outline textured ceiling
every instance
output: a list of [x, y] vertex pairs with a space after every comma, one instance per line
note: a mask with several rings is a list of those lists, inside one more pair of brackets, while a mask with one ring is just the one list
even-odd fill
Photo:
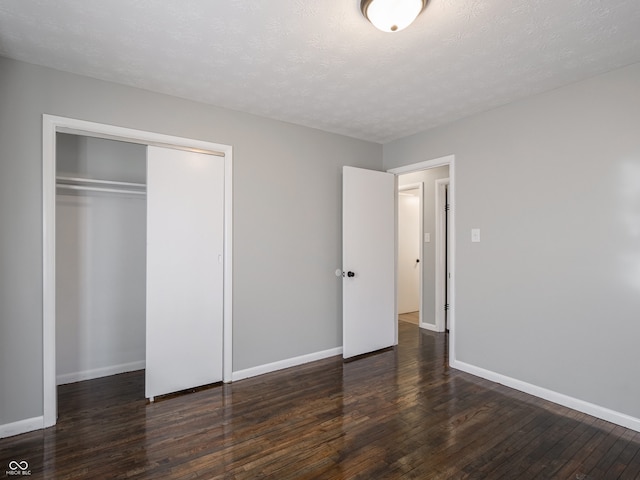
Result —
[[50, 67], [382, 143], [396, 139], [534, 94], [640, 61], [640, 0], [431, 0], [425, 12], [407, 29], [396, 34], [380, 33], [360, 15], [358, 0], [0, 0], [0, 55]]

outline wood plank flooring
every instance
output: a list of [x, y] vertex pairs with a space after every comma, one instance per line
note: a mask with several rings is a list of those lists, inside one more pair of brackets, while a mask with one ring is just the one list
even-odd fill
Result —
[[401, 321], [411, 323], [417, 325], [419, 325], [419, 311], [415, 311], [417, 312], [412, 312], [401, 314], [398, 315], [398, 319]]
[[338, 357], [192, 393], [168, 397], [148, 405], [144, 400], [143, 372], [136, 372], [59, 387], [60, 418], [56, 427], [0, 440], [0, 478], [4, 475], [10, 461], [28, 461], [33, 478], [60, 479], [101, 479], [124, 478], [161, 479], [397, 479], [640, 479], [640, 434], [446, 367], [446, 335], [423, 331], [408, 323], [400, 322], [399, 347], [345, 363]]

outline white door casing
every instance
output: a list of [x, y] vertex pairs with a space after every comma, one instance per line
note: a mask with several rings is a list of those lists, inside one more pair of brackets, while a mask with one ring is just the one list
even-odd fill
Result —
[[436, 267], [435, 282], [435, 319], [436, 331], [441, 332], [445, 332], [445, 304], [448, 304], [447, 294], [450, 290], [450, 284], [449, 273], [451, 248], [446, 246], [449, 239], [448, 228], [446, 224], [446, 214], [445, 210], [447, 202], [445, 190], [449, 184], [449, 178], [435, 180], [436, 241], [436, 256], [435, 263]]
[[455, 170], [455, 154], [442, 157], [417, 163], [389, 169], [388, 172], [397, 175], [401, 175], [425, 170], [445, 165], [449, 167], [449, 178], [448, 201], [450, 207], [448, 214], [449, 221], [448, 228], [448, 241], [449, 245], [448, 256], [448, 271], [449, 275], [448, 282], [449, 286], [448, 291], [448, 297], [449, 309], [447, 314], [448, 320], [449, 335], [448, 339], [449, 365], [456, 363], [456, 311], [455, 307], [456, 303], [456, 284], [455, 279], [456, 273], [456, 243], [455, 200], [456, 196], [455, 191]]
[[222, 260], [224, 231], [224, 159], [216, 156], [180, 150], [151, 146], [147, 148], [147, 254], [146, 397], [151, 398], [160, 395], [222, 381], [223, 353], [222, 323], [223, 315], [223, 264]]
[[388, 173], [343, 166], [343, 358], [349, 358], [392, 346], [396, 343], [395, 266], [395, 176]]
[[56, 160], [56, 134], [60, 132], [118, 140], [147, 145], [156, 145], [224, 154], [224, 320], [223, 336], [224, 356], [223, 381], [232, 381], [232, 356], [233, 240], [233, 148], [227, 145], [116, 126], [45, 114], [41, 117], [43, 121], [42, 156], [43, 240], [43, 351], [43, 404], [42, 427], [55, 426], [57, 419], [57, 396], [55, 339], [56, 335], [55, 276]]

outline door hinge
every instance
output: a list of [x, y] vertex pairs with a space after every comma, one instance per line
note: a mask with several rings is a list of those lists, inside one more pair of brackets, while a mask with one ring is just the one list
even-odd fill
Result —
[[445, 303], [444, 310], [447, 311], [448, 311], [450, 307], [448, 303], [446, 305]]

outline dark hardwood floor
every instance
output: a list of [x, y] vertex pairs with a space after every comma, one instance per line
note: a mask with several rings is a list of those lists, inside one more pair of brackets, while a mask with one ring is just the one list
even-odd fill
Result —
[[425, 479], [640, 479], [640, 434], [446, 367], [445, 335], [418, 330], [416, 326], [400, 321], [400, 346], [347, 363], [336, 357], [226, 385], [221, 385], [145, 404], [142, 371], [59, 387], [60, 418], [56, 427], [0, 440], [0, 479], [4, 477], [10, 461], [28, 461], [33, 478], [62, 479], [100, 479], [123, 478], [167, 479], [217, 478], [234, 479], [354, 479], [410, 478]]

